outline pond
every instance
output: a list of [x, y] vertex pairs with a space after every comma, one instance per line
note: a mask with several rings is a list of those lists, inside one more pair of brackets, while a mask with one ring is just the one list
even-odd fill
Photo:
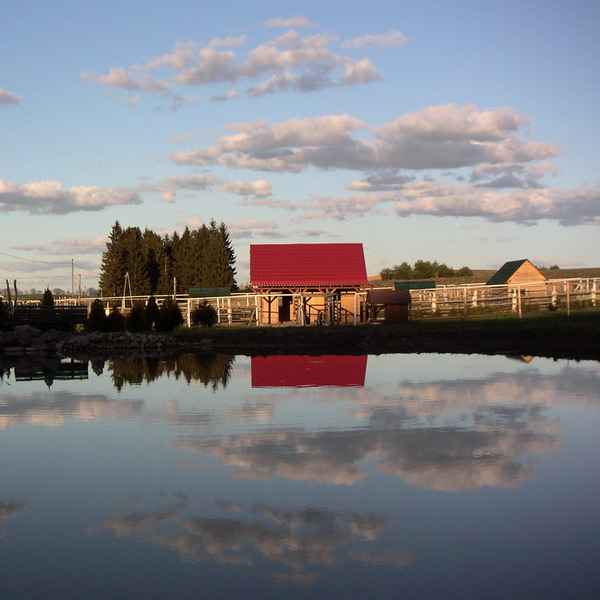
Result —
[[368, 356], [184, 356], [119, 361], [20, 363], [0, 371], [0, 598], [139, 599], [402, 598], [600, 598], [600, 363], [503, 356], [412, 354]]

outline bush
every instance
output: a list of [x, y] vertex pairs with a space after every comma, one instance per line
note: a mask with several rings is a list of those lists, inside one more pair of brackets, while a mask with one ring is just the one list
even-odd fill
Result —
[[145, 324], [144, 313], [144, 309], [137, 306], [133, 306], [130, 311], [127, 315], [125, 319], [125, 329], [130, 332], [135, 333], [146, 330]]
[[166, 299], [163, 303], [159, 310], [158, 319], [156, 326], [156, 330], [164, 332], [169, 332], [183, 324], [183, 317], [178, 305], [173, 299]]
[[0, 298], [0, 328], [8, 321], [9, 317], [8, 305]]
[[97, 299], [92, 302], [86, 327], [88, 331], [105, 331], [107, 319], [102, 301]]
[[218, 317], [217, 313], [214, 307], [210, 305], [207, 301], [205, 301], [193, 311], [191, 315], [191, 320], [193, 325], [199, 325], [205, 327], [211, 327], [217, 323]]
[[123, 331], [125, 326], [125, 320], [122, 314], [117, 307], [113, 309], [106, 319], [106, 331], [110, 332]]
[[144, 311], [144, 317], [146, 326], [149, 331], [156, 328], [159, 317], [159, 308], [155, 299], [154, 296], [150, 296], [146, 304]]
[[41, 303], [42, 306], [46, 306], [53, 307], [54, 305], [54, 298], [52, 292], [48, 288], [44, 291]]

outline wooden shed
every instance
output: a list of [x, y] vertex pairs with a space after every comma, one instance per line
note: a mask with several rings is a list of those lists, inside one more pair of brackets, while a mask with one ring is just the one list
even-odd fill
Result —
[[486, 283], [486, 285], [514, 285], [537, 282], [546, 282], [547, 278], [527, 259], [506, 262]]
[[410, 317], [411, 295], [409, 290], [371, 289], [367, 293], [367, 301], [371, 319], [376, 321], [382, 308], [384, 311], [384, 319], [386, 323], [392, 323], [407, 322]]
[[259, 296], [259, 322], [265, 324], [295, 322], [301, 325], [317, 323], [349, 323], [366, 320], [366, 310], [363, 292], [372, 286], [367, 277], [362, 243], [341, 243], [337, 244], [263, 244], [250, 246], [250, 284]]

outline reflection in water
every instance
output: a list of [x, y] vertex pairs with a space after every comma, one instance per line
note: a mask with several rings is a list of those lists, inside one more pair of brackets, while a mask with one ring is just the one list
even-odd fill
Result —
[[34, 392], [28, 395], [10, 397], [10, 401], [0, 400], [0, 430], [24, 424], [29, 424], [50, 427], [59, 427], [65, 424], [67, 418], [86, 421], [99, 419], [107, 417], [125, 418], [142, 414], [143, 400], [113, 400], [102, 394], [73, 394], [69, 392], [63, 392], [57, 396], [46, 393]]
[[175, 504], [158, 510], [139, 511], [126, 516], [110, 519], [90, 527], [90, 532], [98, 532], [104, 529], [113, 531], [116, 537], [131, 537], [176, 551], [184, 562], [198, 563], [207, 560], [229, 565], [250, 566], [262, 560], [288, 568], [287, 572], [273, 574], [280, 579], [305, 582], [313, 580], [317, 573], [310, 573], [310, 568], [316, 566], [333, 566], [351, 560], [368, 564], [389, 565], [399, 568], [408, 566], [412, 561], [411, 555], [404, 550], [379, 544], [377, 540], [386, 519], [378, 515], [340, 512], [311, 507], [295, 510], [286, 510], [265, 503], [247, 505], [222, 501], [203, 507], [204, 511], [214, 513], [209, 516], [201, 513], [200, 503], [178, 493]]
[[252, 388], [267, 387], [319, 387], [328, 386], [341, 387], [364, 386], [366, 368], [367, 364], [367, 356], [335, 355], [308, 356], [303, 355], [274, 355], [251, 357]]
[[15, 565], [0, 577], [0, 598], [165, 598], [169, 597], [262, 598], [323, 598], [427, 598], [598, 597], [600, 589], [595, 566], [600, 559], [595, 528], [600, 519], [600, 367], [596, 364], [537, 359], [530, 363], [498, 357], [456, 356], [369, 356], [339, 361], [339, 373], [327, 357], [276, 360], [185, 355], [170, 359], [92, 362], [89, 380], [64, 380], [47, 389], [43, 382], [4, 377], [0, 397], [0, 563]]
[[[0, 501], [0, 528], [1, 526], [3, 521], [14, 515], [27, 507], [24, 503], [8, 503]], [[4, 535], [1, 529], [0, 529], [0, 540]]]
[[55, 381], [88, 379], [88, 362], [71, 359], [61, 359], [57, 356], [39, 356], [21, 355], [10, 359], [0, 356], [0, 382], [8, 379], [12, 370], [17, 381], [44, 381], [49, 389]]
[[[483, 423], [481, 429], [425, 427], [414, 427], [407, 421], [405, 426], [398, 424], [398, 415], [386, 411], [375, 415], [372, 426], [353, 430], [313, 432], [303, 429], [279, 429], [259, 433], [234, 435], [219, 439], [201, 438], [182, 440], [177, 445], [186, 451], [218, 456], [225, 465], [235, 468], [233, 476], [261, 480], [283, 477], [296, 481], [310, 481], [331, 484], [353, 485], [369, 475], [373, 469], [402, 478], [409, 483], [430, 489], [450, 492], [465, 489], [476, 489], [485, 485], [511, 487], [520, 484], [532, 474], [533, 461], [529, 457], [560, 448], [560, 439], [556, 436], [505, 423]], [[387, 419], [384, 427], [375, 425], [380, 418]]]
[[187, 383], [199, 382], [216, 391], [219, 386], [226, 387], [230, 379], [234, 357], [229, 355], [211, 354], [184, 354], [164, 359], [153, 357], [148, 357], [131, 360], [117, 360], [108, 362], [114, 387], [120, 391], [125, 384], [134, 385], [152, 382], [163, 376], [174, 375], [176, 379], [183, 378]]

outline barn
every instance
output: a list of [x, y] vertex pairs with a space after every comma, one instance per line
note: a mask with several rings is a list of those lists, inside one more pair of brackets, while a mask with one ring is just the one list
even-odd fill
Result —
[[367, 277], [362, 243], [324, 243], [320, 244], [259, 244], [250, 246], [250, 283], [255, 293], [259, 296], [258, 307], [258, 319], [261, 324], [296, 323], [300, 325], [316, 324], [355, 323], [365, 321], [367, 317], [365, 291], [371, 287]]
[[516, 285], [525, 283], [540, 282], [546, 282], [547, 278], [527, 259], [506, 262], [486, 283], [486, 285]]

